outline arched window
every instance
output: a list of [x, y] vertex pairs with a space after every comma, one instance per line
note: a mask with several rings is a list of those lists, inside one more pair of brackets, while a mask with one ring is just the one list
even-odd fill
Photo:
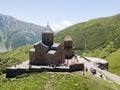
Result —
[[69, 44], [68, 46], [68, 50], [70, 48]]

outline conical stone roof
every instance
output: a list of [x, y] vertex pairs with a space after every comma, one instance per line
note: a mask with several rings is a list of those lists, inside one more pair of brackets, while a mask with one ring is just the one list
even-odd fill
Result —
[[52, 30], [49, 25], [47, 25], [42, 33], [54, 33]]
[[72, 39], [70, 35], [69, 34], [67, 35], [66, 36], [64, 40], [65, 41], [72, 41]]

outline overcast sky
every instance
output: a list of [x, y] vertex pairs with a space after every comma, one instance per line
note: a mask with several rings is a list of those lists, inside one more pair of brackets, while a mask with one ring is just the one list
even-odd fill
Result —
[[0, 14], [2, 14], [12, 16], [18, 19], [29, 22], [40, 25], [46, 25], [48, 22], [52, 28], [52, 29], [56, 30], [65, 28], [73, 24], [80, 22], [86, 21], [90, 19], [102, 17], [107, 16], [111, 16], [120, 13], [120, 0], [0, 0]]

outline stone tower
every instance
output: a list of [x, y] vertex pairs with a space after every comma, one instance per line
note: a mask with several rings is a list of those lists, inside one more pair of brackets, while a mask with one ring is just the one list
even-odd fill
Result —
[[65, 58], [68, 59], [72, 58], [74, 55], [73, 43], [72, 39], [69, 34], [65, 37], [64, 42], [64, 46], [65, 54]]
[[42, 33], [42, 43], [46, 45], [46, 46], [50, 46], [53, 45], [54, 37], [54, 33], [50, 27], [49, 26], [48, 24]]

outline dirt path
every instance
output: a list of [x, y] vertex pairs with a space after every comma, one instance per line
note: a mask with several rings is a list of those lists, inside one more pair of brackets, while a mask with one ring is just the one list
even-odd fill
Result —
[[44, 90], [47, 90], [53, 81], [56, 74], [55, 72], [52, 72], [52, 74], [50, 78], [44, 87]]

